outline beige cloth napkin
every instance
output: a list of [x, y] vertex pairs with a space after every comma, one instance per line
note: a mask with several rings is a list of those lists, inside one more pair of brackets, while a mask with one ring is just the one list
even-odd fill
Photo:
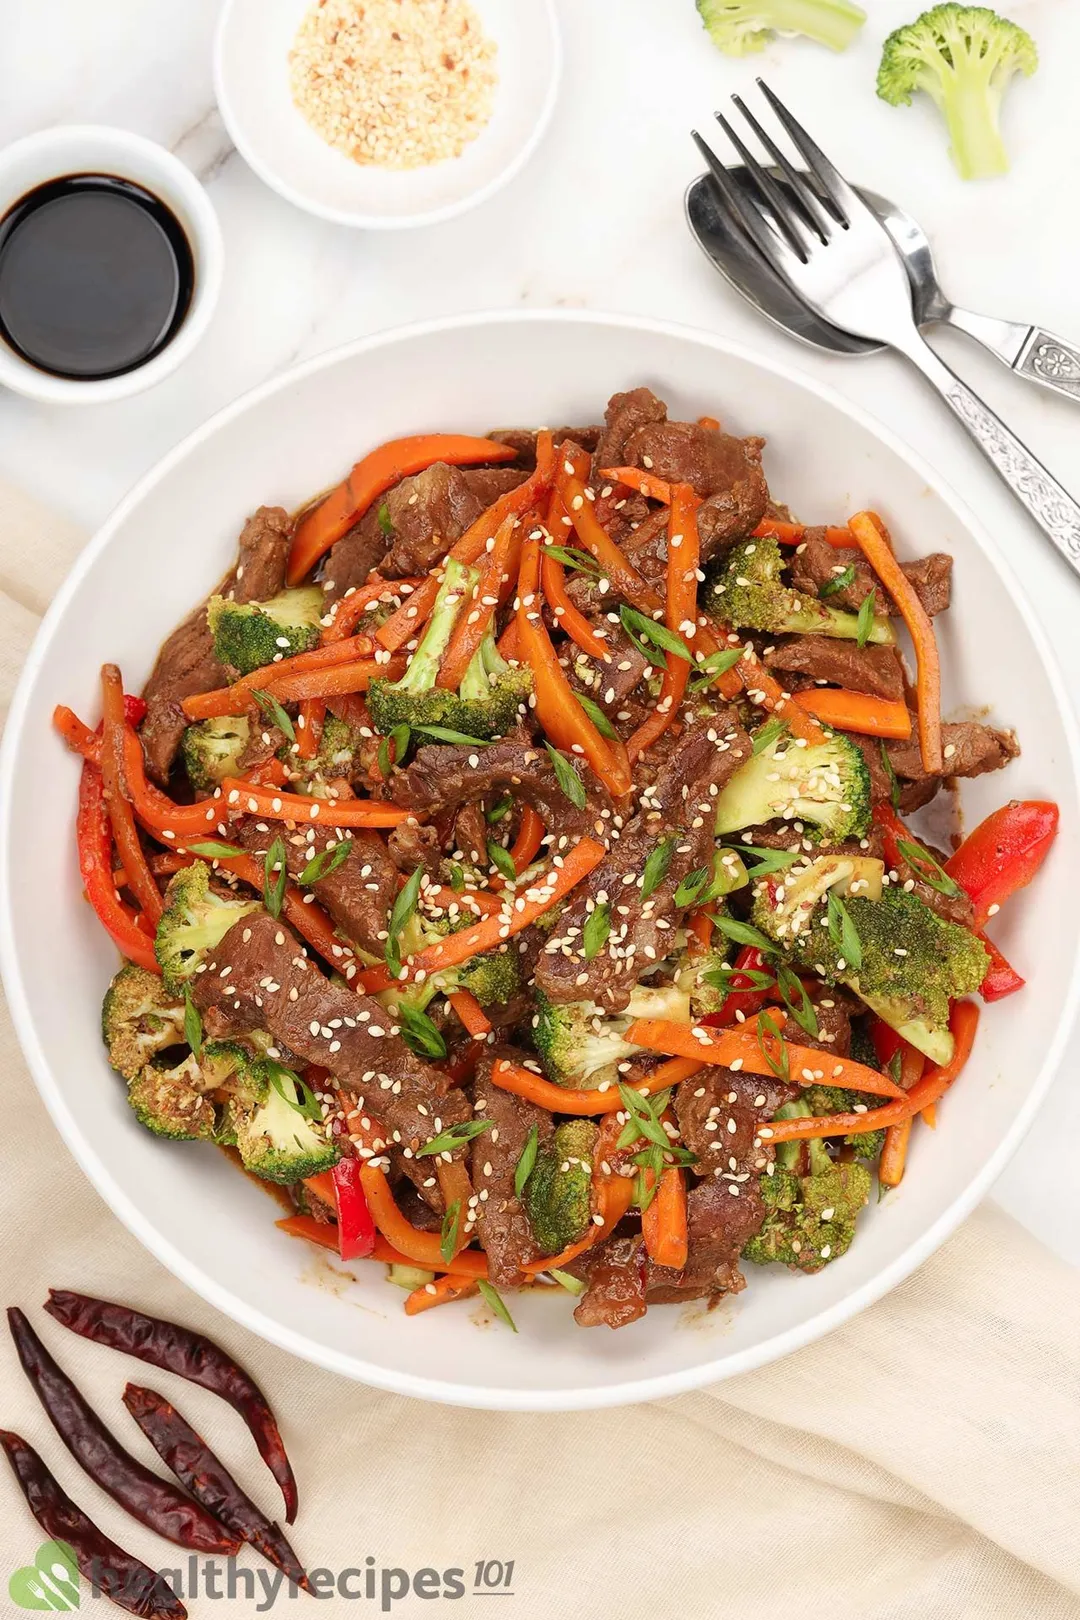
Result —
[[[218, 1314], [163, 1270], [121, 1227], [78, 1171], [40, 1104], [5, 1015], [0, 1026], [0, 1088], [5, 1174], [0, 1185], [0, 1301], [20, 1303], [127, 1445], [150, 1462], [151, 1455], [117, 1401], [126, 1377], [140, 1377], [175, 1400], [272, 1515], [281, 1503], [238, 1418], [210, 1395], [65, 1334], [37, 1310], [50, 1283], [120, 1297], [205, 1330], [250, 1367], [276, 1405], [298, 1477], [302, 1506], [293, 1541], [309, 1568], [376, 1570], [376, 1598], [328, 1595], [319, 1613], [380, 1614], [384, 1571], [391, 1594], [422, 1570], [462, 1570], [463, 1598], [405, 1596], [389, 1604], [396, 1616], [486, 1615], [491, 1604], [473, 1592], [476, 1561], [514, 1561], [508, 1620], [623, 1616], [723, 1620], [1080, 1620], [1080, 1280], [999, 1211], [986, 1205], [913, 1279], [829, 1338], [761, 1371], [664, 1404], [567, 1416], [507, 1415], [442, 1408], [375, 1392], [296, 1362]], [[0, 702], [5, 707], [40, 613], [74, 557], [83, 536], [10, 489], [0, 488]], [[67, 1489], [106, 1531], [157, 1568], [175, 1569], [187, 1559], [130, 1520], [80, 1473], [51, 1430], [0, 1335], [0, 1425], [14, 1427], [40, 1448]], [[0, 1607], [11, 1572], [32, 1559], [41, 1538], [0, 1462]], [[262, 1563], [244, 1553], [235, 1597], [191, 1599], [192, 1616], [247, 1616], [268, 1605], [265, 1588], [244, 1591]], [[283, 1590], [272, 1608], [292, 1615], [295, 1611]]]

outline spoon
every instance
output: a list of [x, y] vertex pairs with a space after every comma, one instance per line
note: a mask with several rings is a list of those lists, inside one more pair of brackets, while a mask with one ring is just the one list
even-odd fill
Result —
[[[940, 323], [950, 325], [974, 339], [1011, 370], [1058, 393], [1080, 402], [1080, 348], [1042, 329], [981, 315], [952, 304], [940, 287], [929, 241], [917, 223], [893, 203], [866, 188], [857, 189], [884, 223], [907, 270], [916, 324], [921, 328]], [[834, 353], [867, 355], [881, 352], [885, 346], [849, 335], [811, 311], [772, 270], [749, 239], [723, 215], [709, 175], [702, 175], [689, 186], [685, 201], [688, 222], [702, 249], [729, 284], [778, 327], [809, 345]], [[733, 181], [756, 198], [757, 194], [742, 165], [728, 169]], [[781, 170], [769, 171], [780, 187], [788, 188]]]

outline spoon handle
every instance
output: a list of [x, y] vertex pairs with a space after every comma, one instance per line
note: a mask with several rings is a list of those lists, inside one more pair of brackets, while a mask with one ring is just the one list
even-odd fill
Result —
[[896, 345], [923, 374], [964, 427], [1011, 490], [1072, 568], [1080, 576], [1080, 505], [997, 416], [931, 349], [914, 330], [909, 341]]
[[1080, 402], [1080, 347], [1042, 328], [998, 320], [953, 306], [944, 318], [952, 326], [973, 338], [1019, 376], [1034, 382], [1076, 402]]

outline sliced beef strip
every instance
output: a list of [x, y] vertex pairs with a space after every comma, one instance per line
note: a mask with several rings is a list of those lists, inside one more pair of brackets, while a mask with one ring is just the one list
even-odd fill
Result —
[[467, 862], [484, 868], [488, 866], [487, 845], [490, 831], [481, 802], [475, 800], [462, 805], [455, 814], [452, 849], [456, 854], [458, 850]]
[[542, 1143], [554, 1130], [550, 1113], [493, 1085], [490, 1079], [494, 1062], [502, 1058], [519, 1064], [526, 1055], [508, 1046], [487, 1051], [479, 1066], [473, 1091], [473, 1118], [490, 1121], [492, 1127], [474, 1139], [471, 1148], [471, 1178], [479, 1198], [476, 1207], [479, 1236], [487, 1256], [491, 1281], [499, 1288], [519, 1286], [522, 1282], [522, 1266], [540, 1257], [526, 1213], [513, 1188], [517, 1166], [534, 1126]]
[[463, 469], [437, 463], [413, 477], [404, 480], [385, 495], [384, 502], [391, 527], [390, 546], [382, 567], [388, 578], [426, 574], [498, 496], [521, 483], [526, 475], [520, 468]]
[[698, 1157], [692, 1169], [696, 1175], [743, 1187], [764, 1171], [774, 1155], [771, 1148], [756, 1137], [759, 1126], [773, 1118], [778, 1108], [798, 1095], [799, 1088], [769, 1076], [756, 1076], [714, 1065], [692, 1076], [675, 1090], [674, 1109], [683, 1145]]
[[[537, 429], [496, 429], [485, 435], [489, 439], [511, 447], [517, 452], [519, 466], [532, 472], [536, 464]], [[569, 439], [590, 453], [595, 449], [603, 430], [597, 424], [585, 427], [562, 426], [552, 430], [553, 444], [557, 447]]]
[[872, 803], [890, 801], [892, 791], [892, 784], [882, 758], [882, 743], [880, 739], [852, 733], [850, 739], [859, 749], [866, 762], [870, 778]]
[[811, 1048], [828, 1052], [838, 1057], [849, 1057], [851, 1050], [851, 1024], [849, 1008], [842, 992], [837, 994], [827, 987], [820, 987], [811, 992], [810, 997], [817, 1018], [818, 1032], [814, 1037], [797, 1025], [789, 1026], [790, 1038], [798, 1044]]
[[[180, 706], [182, 699], [226, 685], [228, 674], [215, 658], [203, 602], [165, 640], [143, 693], [148, 708], [140, 733], [149, 774], [161, 784], [166, 786], [188, 722]], [[238, 545], [238, 562], [219, 587], [219, 592], [241, 603], [269, 599], [283, 589], [292, 530], [288, 514], [280, 507], [260, 507], [245, 523]]]
[[[876, 612], [893, 615], [897, 610], [876, 581], [875, 576], [858, 549], [834, 547], [823, 538], [824, 530], [809, 528], [803, 542], [790, 556], [791, 577], [796, 587], [809, 594], [816, 594], [821, 585], [835, 581], [849, 566], [855, 569], [854, 581], [832, 594], [829, 599], [831, 605], [857, 612], [870, 589], [876, 590]], [[902, 570], [914, 587], [928, 613], [932, 616], [945, 611], [950, 605], [953, 558], [947, 553], [935, 553], [921, 559], [901, 564]]]
[[600, 616], [592, 619], [593, 627], [604, 637], [609, 657], [605, 663], [584, 653], [577, 655], [569, 676], [571, 685], [589, 695], [610, 716], [614, 717], [641, 681], [648, 664], [619, 623]]
[[737, 1262], [747, 1241], [760, 1230], [765, 1212], [756, 1174], [743, 1183], [709, 1176], [692, 1187], [687, 1196], [688, 1253], [686, 1267], [680, 1272], [648, 1262], [646, 1300], [654, 1304], [675, 1303], [740, 1291], [746, 1284]]
[[[1014, 734], [971, 721], [943, 724], [942, 732], [945, 775], [970, 778], [1001, 769], [1019, 755], [1020, 749]], [[906, 742], [888, 742], [887, 750], [897, 776], [916, 782], [924, 776], [917, 734]]]
[[[389, 913], [398, 890], [399, 871], [377, 833], [356, 828], [349, 833], [354, 845], [349, 855], [338, 868], [312, 885], [312, 892], [329, 913], [339, 932], [364, 950], [380, 956], [384, 950]], [[275, 837], [283, 836], [288, 871], [294, 879], [317, 854], [342, 840], [332, 829], [313, 826], [291, 833], [251, 817], [234, 824], [230, 835], [255, 854], [263, 858]]]
[[624, 1236], [614, 1234], [569, 1264], [567, 1269], [587, 1283], [574, 1312], [575, 1321], [581, 1327], [606, 1326], [615, 1329], [628, 1325], [645, 1315], [647, 1263], [644, 1242], [640, 1235]]
[[[725, 721], [689, 728], [653, 786], [642, 796], [638, 812], [611, 845], [608, 856], [575, 891], [536, 965], [536, 986], [555, 1003], [591, 999], [611, 1012], [624, 1009], [639, 978], [672, 951], [672, 933], [680, 914], [674, 896], [684, 877], [709, 862], [714, 850], [714, 797], [750, 752], [750, 742], [733, 711], [724, 711]], [[582, 933], [591, 907], [605, 903], [611, 907], [611, 932], [604, 946], [587, 962], [581, 952]], [[675, 839], [667, 874], [644, 901], [640, 892], [645, 861], [661, 841], [671, 836]]]
[[421, 824], [410, 820], [401, 823], [389, 832], [386, 845], [387, 851], [399, 871], [409, 873], [421, 866], [430, 875], [437, 873], [442, 859], [440, 840], [436, 828], [428, 824]]
[[[969, 896], [963, 891], [956, 895], [945, 895], [921, 877], [913, 866], [901, 856], [891, 870], [896, 874], [895, 881], [907, 887], [933, 911], [945, 920], [967, 927], [972, 924], [974, 913], [974, 905]], [[935, 849], [924, 840], [918, 840], [941, 866], [949, 859], [946, 853]]]
[[881, 698], [903, 702], [905, 696], [903, 670], [896, 648], [872, 644], [860, 649], [855, 642], [818, 635], [796, 635], [784, 638], [765, 650], [763, 657], [767, 668], [808, 677], [814, 682], [822, 681]]
[[508, 737], [479, 750], [449, 745], [430, 745], [420, 748], [407, 768], [392, 775], [391, 796], [398, 806], [423, 811], [455, 807], [479, 799], [496, 799], [509, 792], [535, 807], [543, 820], [548, 833], [556, 837], [576, 838], [586, 834], [608, 841], [613, 831], [610, 801], [598, 782], [584, 768], [578, 769], [586, 786], [587, 804], [579, 811], [560, 790], [547, 754], [520, 737]]
[[388, 538], [379, 521], [380, 502], [376, 502], [346, 534], [331, 547], [323, 568], [322, 583], [327, 605], [331, 605], [350, 591], [363, 585], [373, 571], [381, 568], [388, 550]]
[[764, 517], [770, 498], [760, 459], [764, 441], [755, 437], [744, 439], [693, 423], [664, 421], [643, 426], [630, 435], [624, 451], [631, 465], [646, 467], [667, 481], [689, 483], [704, 500], [697, 516], [702, 561], [708, 561], [736, 540], [748, 535]]
[[[471, 1118], [471, 1108], [462, 1090], [450, 1087], [448, 1078], [419, 1059], [392, 1029], [391, 1016], [378, 1001], [332, 982], [305, 956], [301, 942], [287, 925], [264, 912], [243, 918], [224, 937], [206, 971], [196, 975], [193, 992], [210, 1039], [265, 1028], [304, 1063], [321, 1064], [358, 1098], [358, 1102], [388, 1131], [394, 1144], [411, 1154], [445, 1128]], [[437, 1185], [423, 1189], [429, 1202], [439, 1208]], [[403, 1166], [417, 1170], [413, 1157], [408, 1157]]]
[[648, 424], [667, 421], [667, 406], [645, 386], [612, 395], [605, 411], [605, 424], [593, 455], [593, 467], [596, 473], [604, 469], [628, 464], [627, 446], [634, 433]]

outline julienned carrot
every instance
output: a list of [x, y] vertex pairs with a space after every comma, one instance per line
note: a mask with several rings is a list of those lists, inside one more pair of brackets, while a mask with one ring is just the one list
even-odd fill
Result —
[[[448, 556], [467, 565], [475, 564], [506, 518], [512, 515], [520, 518], [548, 494], [554, 474], [554, 451], [551, 433], [541, 432], [537, 437], [537, 464], [532, 474], [520, 485], [501, 496], [482, 514], [450, 549]], [[441, 580], [441, 568], [431, 574], [375, 634], [378, 642], [390, 651], [397, 651], [417, 635], [431, 613]]]
[[[621, 484], [643, 495], [647, 498], [656, 500], [664, 504], [669, 504], [671, 499], [671, 483], [647, 471], [633, 467], [602, 468], [599, 477], [608, 481]], [[700, 502], [695, 495], [695, 501]]]
[[475, 1040], [483, 1040], [491, 1032], [492, 1026], [476, 997], [465, 988], [448, 993], [446, 998], [468, 1034]]
[[296, 748], [297, 756], [302, 759], [314, 759], [318, 753], [326, 710], [325, 701], [318, 698], [301, 700], [296, 728]]
[[[668, 522], [668, 548], [665, 616], [667, 628], [691, 647], [697, 631], [697, 577], [700, 550], [695, 510], [698, 499], [689, 485], [681, 483], [672, 486]], [[691, 666], [688, 660], [668, 651], [658, 700], [653, 712], [627, 741], [627, 753], [632, 763], [669, 729], [685, 694]]]
[[152, 925], [156, 926], [163, 909], [160, 894], [149, 867], [140, 839], [132, 807], [126, 795], [123, 771], [123, 753], [126, 724], [122, 678], [117, 665], [105, 664], [101, 672], [102, 694], [102, 715], [101, 768], [104, 796], [117, 852], [126, 874], [127, 886]]
[[[807, 526], [797, 523], [765, 518], [752, 533], [754, 538], [772, 538], [783, 544], [799, 545], [803, 541], [807, 531]], [[849, 528], [837, 526], [827, 526], [818, 531], [826, 542], [836, 548], [851, 548], [856, 544]]]
[[856, 513], [849, 521], [849, 527], [860, 549], [904, 619], [914, 646], [917, 668], [916, 691], [922, 764], [926, 772], [940, 775], [944, 768], [940, 707], [941, 703], [940, 664], [933, 624], [914, 588], [897, 561], [881, 519], [872, 511]]
[[[371, 658], [374, 644], [367, 636], [352, 636], [281, 660], [251, 672], [229, 686], [190, 696], [182, 700], [181, 705], [187, 718], [193, 722], [227, 713], [243, 713], [252, 701], [251, 692], [269, 689], [272, 683], [316, 670], [320, 671]], [[221, 707], [232, 702], [236, 707]]]
[[[608, 642], [598, 634], [594, 626], [574, 604], [566, 589], [565, 567], [546, 545], [541, 550], [540, 581], [544, 598], [551, 610], [557, 625], [586, 654], [602, 663], [610, 663], [612, 656]], [[546, 525], [549, 535], [558, 543], [563, 531], [562, 517], [563, 511], [557, 490], [553, 490], [550, 498]]]
[[[551, 1082], [523, 1066], [501, 1061], [493, 1066], [491, 1081], [501, 1088], [553, 1112], [583, 1116], [607, 1114], [621, 1109], [623, 1105], [618, 1088], [613, 1086], [607, 1090], [566, 1088]], [[679, 1083], [710, 1061], [707, 1055], [700, 1060], [680, 1059], [661, 1065], [646, 1076], [632, 1081], [633, 1088], [647, 1096]]]
[[886, 1128], [884, 1144], [878, 1165], [878, 1178], [881, 1186], [894, 1187], [900, 1184], [904, 1174], [909, 1143], [914, 1121], [913, 1116]]
[[824, 743], [825, 735], [815, 717], [797, 704], [755, 654], [749, 648], [735, 668], [742, 686], [750, 700], [786, 721], [790, 732], [811, 747]]
[[[657, 1191], [642, 1216], [642, 1233], [647, 1253], [655, 1264], [681, 1271], [686, 1265], [688, 1248], [687, 1201], [684, 1171], [675, 1164], [663, 1169]], [[650, 1187], [654, 1178], [652, 1170], [645, 1170], [646, 1185]]]
[[[464, 1250], [454, 1256], [452, 1267], [448, 1265], [442, 1254], [440, 1234], [421, 1231], [412, 1226], [396, 1205], [385, 1171], [372, 1163], [364, 1162], [360, 1172], [361, 1184], [371, 1213], [379, 1230], [391, 1245], [415, 1264], [437, 1271], [453, 1270], [455, 1274], [476, 1278], [486, 1278], [488, 1274], [487, 1258], [481, 1252]], [[464, 1208], [458, 1226], [464, 1227]]]
[[389, 828], [411, 818], [411, 812], [377, 800], [354, 800], [346, 802], [320, 799], [262, 788], [237, 778], [227, 777], [221, 782], [221, 801], [215, 801], [219, 809], [231, 815], [257, 814], [266, 819], [293, 821], [299, 824], [328, 826], [336, 828], [352, 827]]
[[662, 614], [664, 605], [658, 592], [645, 581], [597, 518], [586, 486], [589, 470], [589, 458], [585, 452], [564, 443], [559, 449], [556, 484], [562, 508], [570, 519], [579, 541], [601, 566], [615, 594], [650, 616]]
[[632, 787], [630, 767], [621, 743], [603, 737], [575, 696], [557, 656], [541, 616], [539, 602], [539, 541], [530, 537], [523, 542], [519, 577], [517, 619], [519, 644], [523, 660], [532, 671], [535, 712], [545, 733], [555, 745], [583, 757], [615, 798], [624, 797]]
[[330, 623], [324, 626], [321, 639], [323, 647], [352, 636], [360, 619], [377, 602], [402, 597], [411, 593], [423, 581], [418, 578], [388, 580], [373, 574], [363, 585], [352, 589], [334, 603], [329, 613]]
[[378, 497], [405, 478], [441, 461], [453, 465], [514, 460], [516, 453], [512, 448], [487, 439], [464, 435], [432, 433], [388, 441], [357, 462], [346, 479], [300, 519], [292, 544], [288, 570], [288, 584], [295, 585], [305, 578], [325, 552], [350, 529]]
[[518, 640], [518, 628], [516, 615], [510, 620], [498, 642], [498, 649], [502, 657], [509, 662], [520, 662], [520, 654]]
[[707, 953], [711, 943], [714, 925], [707, 907], [701, 907], [689, 913], [687, 920], [687, 928], [689, 936], [688, 947], [691, 956], [698, 956]]
[[938, 1101], [956, 1080], [970, 1056], [979, 1020], [979, 1011], [975, 1002], [959, 1001], [953, 1004], [950, 1027], [954, 1040], [954, 1053], [948, 1064], [928, 1068], [919, 1082], [903, 1098], [860, 1114], [853, 1112], [824, 1116], [778, 1120], [758, 1129], [761, 1137], [775, 1142], [867, 1132], [897, 1124], [922, 1112]]
[[471, 598], [464, 611], [459, 611], [450, 640], [443, 655], [436, 680], [436, 685], [450, 691], [457, 691], [491, 623], [503, 585], [518, 519], [509, 514], [500, 526], [484, 562]]
[[225, 807], [218, 797], [189, 805], [179, 805], [149, 782], [146, 776], [142, 746], [136, 733], [128, 726], [123, 739], [123, 768], [128, 794], [140, 823], [158, 839], [167, 843], [195, 841], [215, 837], [214, 829], [225, 820]]
[[501, 911], [503, 903], [497, 896], [484, 890], [463, 890], [459, 892], [448, 886], [428, 883], [423, 889], [422, 896], [425, 903], [443, 910], [455, 905], [464, 912], [472, 911], [475, 915], [482, 916], [494, 915]]
[[404, 1305], [405, 1314], [413, 1316], [454, 1300], [474, 1295], [479, 1292], [477, 1280], [452, 1273], [446, 1273], [431, 1282], [422, 1285], [408, 1295]]
[[783, 1052], [766, 1054], [756, 1028], [730, 1029], [684, 1025], [658, 1019], [640, 1019], [633, 1022], [626, 1033], [626, 1040], [647, 1050], [696, 1059], [701, 1063], [729, 1067], [736, 1064], [748, 1073], [773, 1074], [778, 1057], [794, 1084], [806, 1085], [822, 1083], [893, 1098], [906, 1095], [889, 1077], [855, 1061], [783, 1040]]
[[357, 659], [332, 666], [276, 678], [268, 683], [266, 690], [282, 703], [295, 702], [316, 698], [321, 699], [366, 691], [375, 677], [396, 680], [405, 672], [406, 662], [403, 658], [390, 658], [384, 662], [377, 659]]
[[794, 702], [820, 720], [837, 729], [876, 737], [903, 740], [911, 735], [911, 716], [906, 704], [898, 700], [889, 700], [841, 688], [812, 688], [794, 695]]
[[[338, 1247], [336, 1224], [332, 1222], [322, 1222], [309, 1215], [297, 1214], [275, 1222], [276, 1227], [291, 1236], [300, 1237], [337, 1253]], [[411, 1258], [395, 1248], [379, 1235], [370, 1254], [361, 1258], [385, 1264], [415, 1265]], [[445, 1268], [440, 1260], [440, 1270]]]
[[522, 809], [517, 835], [509, 851], [519, 877], [534, 861], [540, 850], [545, 832], [544, 823], [536, 810], [526, 803]]

